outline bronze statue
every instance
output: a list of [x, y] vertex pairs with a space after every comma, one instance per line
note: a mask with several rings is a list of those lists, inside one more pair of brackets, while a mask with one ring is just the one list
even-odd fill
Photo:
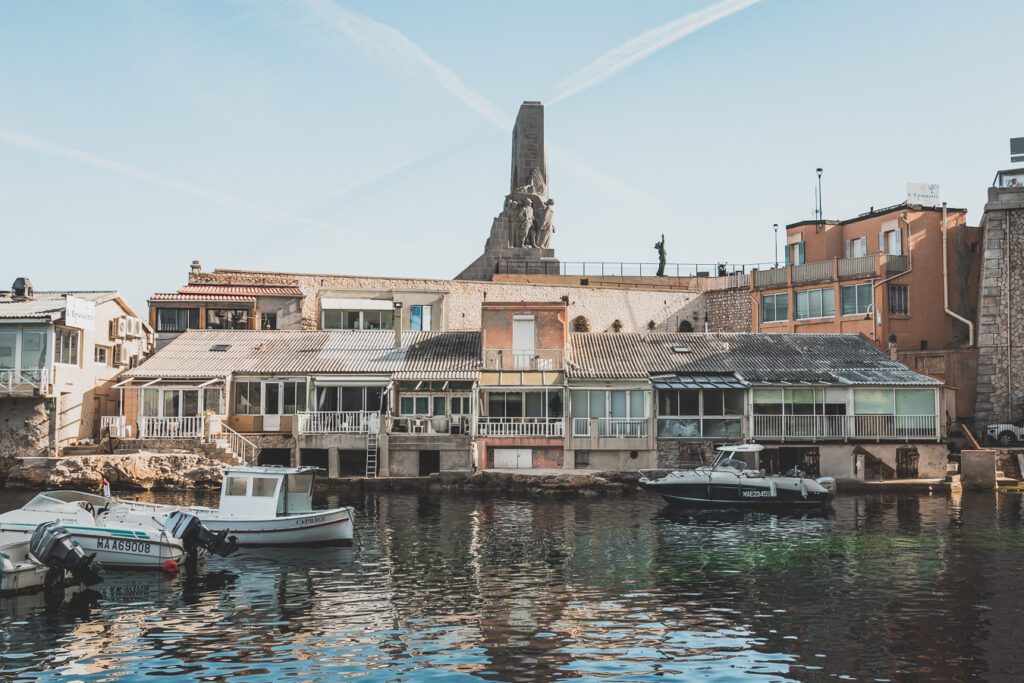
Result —
[[665, 237], [662, 233], [661, 240], [654, 245], [654, 248], [658, 251], [659, 263], [657, 274], [658, 277], [663, 277], [665, 273], [666, 261], [666, 257], [667, 253], [665, 247]]

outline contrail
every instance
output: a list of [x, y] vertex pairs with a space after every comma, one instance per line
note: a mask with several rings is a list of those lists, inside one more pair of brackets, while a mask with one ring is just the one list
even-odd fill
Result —
[[547, 103], [555, 104], [603, 82], [685, 37], [759, 2], [761, 0], [721, 0], [715, 4], [645, 32], [623, 43], [599, 57], [583, 68], [568, 77], [559, 84], [559, 93]]
[[433, 58], [396, 28], [373, 20], [328, 0], [301, 0], [297, 3], [309, 13], [337, 30], [372, 54], [383, 59], [395, 61], [402, 65], [417, 65], [427, 70], [433, 79], [452, 95], [498, 128], [508, 130], [512, 120], [485, 97], [464, 84], [454, 72]]
[[50, 156], [72, 160], [179, 192], [201, 198], [217, 204], [251, 213], [271, 222], [290, 225], [297, 224], [333, 230], [336, 226], [284, 212], [260, 206], [238, 198], [146, 171], [137, 167], [103, 158], [83, 151], [60, 145], [11, 129], [0, 127], [0, 143], [32, 150]]

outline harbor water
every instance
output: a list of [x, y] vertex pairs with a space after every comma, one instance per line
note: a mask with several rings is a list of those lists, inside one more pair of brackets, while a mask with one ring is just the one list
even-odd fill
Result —
[[[212, 558], [197, 573], [166, 577], [154, 572], [107, 571], [106, 581], [90, 590], [70, 589], [55, 598], [36, 595], [0, 599], [0, 681], [402, 681], [689, 680], [871, 680], [1020, 680], [1024, 673], [1020, 624], [1024, 622], [1024, 498], [1009, 492], [958, 496], [900, 495], [839, 496], [828, 514], [779, 515], [759, 512], [676, 512], [648, 493], [626, 498], [524, 499], [447, 494], [385, 494], [352, 501], [323, 496], [318, 505], [355, 504], [358, 513], [354, 546], [298, 550], [246, 548], [228, 559]], [[142, 499], [215, 504], [216, 494], [155, 494]], [[20, 506], [32, 494], [0, 491], [0, 511]]]

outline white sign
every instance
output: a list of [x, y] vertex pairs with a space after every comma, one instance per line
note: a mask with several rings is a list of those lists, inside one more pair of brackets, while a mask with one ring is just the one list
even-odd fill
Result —
[[93, 331], [95, 323], [95, 303], [90, 301], [69, 295], [66, 296], [65, 319], [65, 324], [70, 327], [75, 327], [87, 331]]
[[908, 203], [923, 206], [937, 206], [941, 203], [939, 195], [939, 184], [913, 183], [907, 182], [907, 193]]

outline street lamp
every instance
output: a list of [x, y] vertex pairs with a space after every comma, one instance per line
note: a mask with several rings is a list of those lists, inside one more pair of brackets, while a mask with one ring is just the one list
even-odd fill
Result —
[[779, 268], [778, 253], [778, 223], [773, 224], [775, 237], [775, 247], [774, 251], [775, 263], [775, 268]]
[[819, 230], [823, 220], [822, 192], [821, 189], [821, 180], [823, 169], [819, 166], [816, 171], [818, 182], [818, 214]]

